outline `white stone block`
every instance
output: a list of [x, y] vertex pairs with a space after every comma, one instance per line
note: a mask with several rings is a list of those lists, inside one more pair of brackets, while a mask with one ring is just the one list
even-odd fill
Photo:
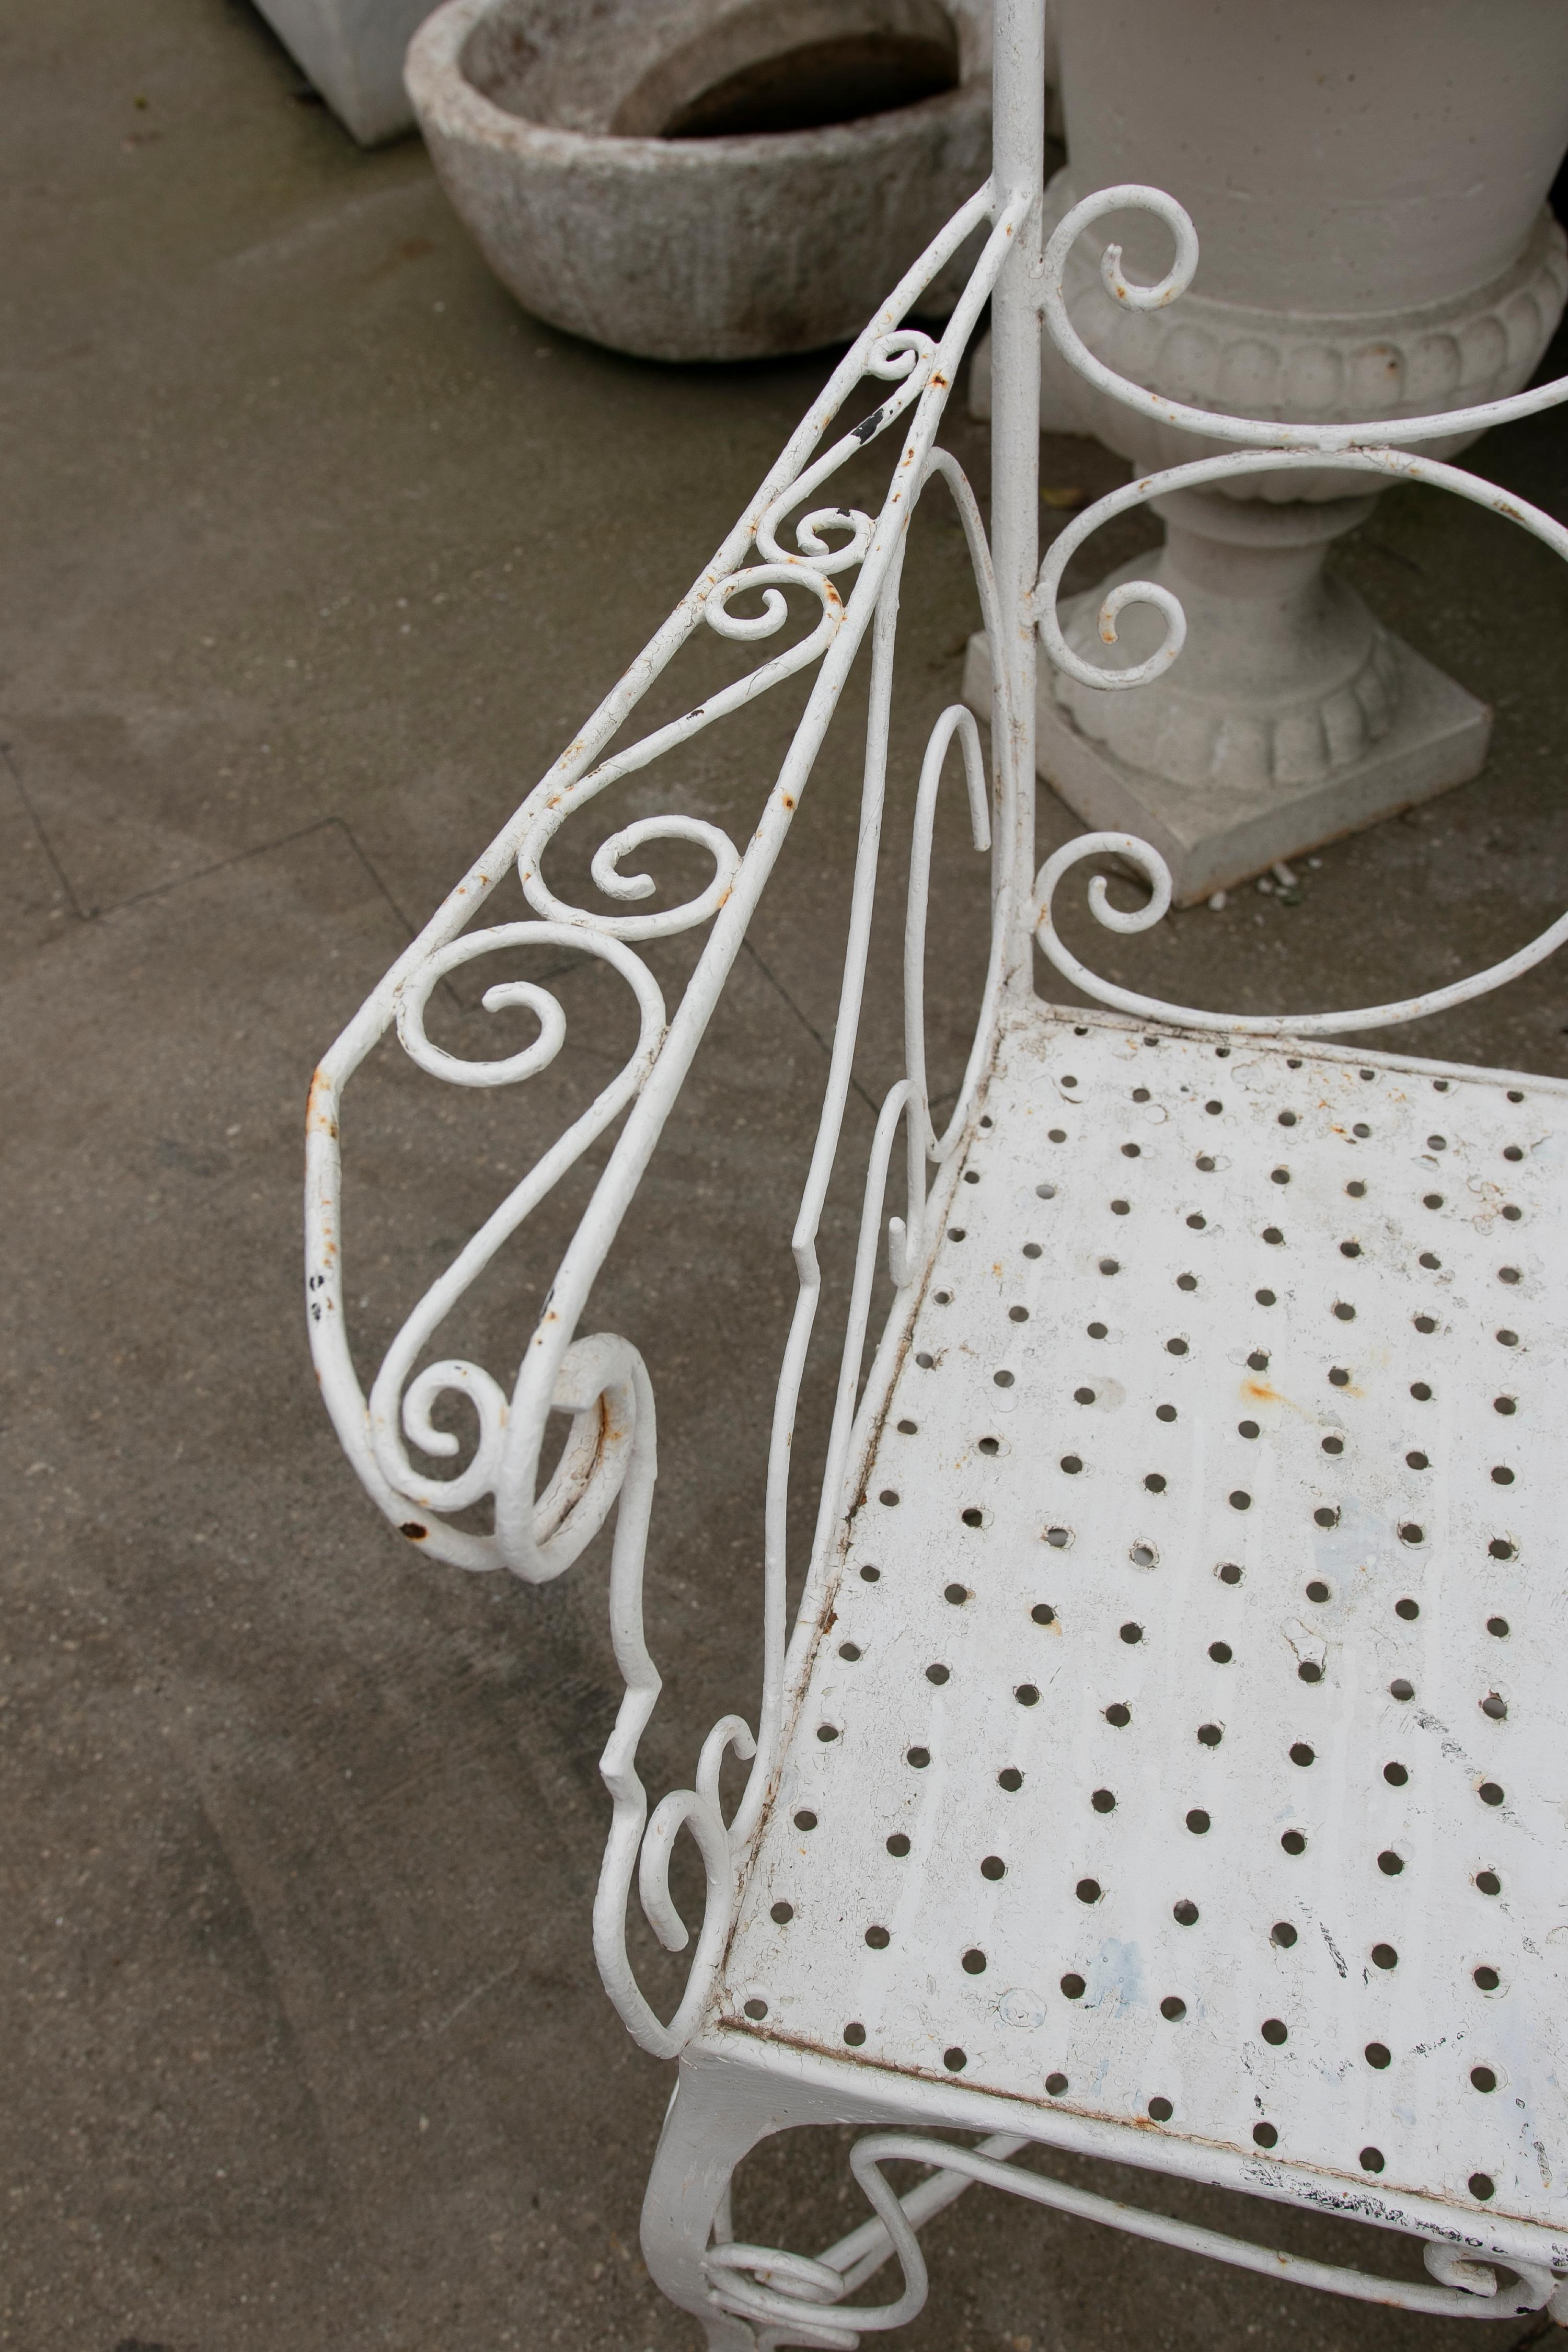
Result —
[[256, 0], [262, 14], [329, 106], [360, 143], [369, 146], [389, 140], [412, 127], [415, 114], [403, 83], [403, 63], [409, 39], [430, 11], [434, 0]]

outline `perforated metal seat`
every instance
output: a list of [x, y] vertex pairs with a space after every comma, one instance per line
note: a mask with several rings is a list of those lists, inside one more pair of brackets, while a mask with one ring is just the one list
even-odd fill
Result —
[[1568, 1874], [1556, 1864], [1557, 1918], [1517, 1898], [1562, 1844], [1568, 1790], [1568, 1712], [1552, 1636], [1568, 1609], [1555, 1467], [1568, 1406], [1561, 1278], [1568, 1087], [1402, 1059], [1185, 1036], [1038, 1007], [1010, 1021], [854, 1513], [724, 1972], [726, 2029], [939, 2080], [1205, 2145], [1230, 2179], [1257, 2182], [1260, 2150], [1295, 2194], [1388, 2193], [1563, 2228]]

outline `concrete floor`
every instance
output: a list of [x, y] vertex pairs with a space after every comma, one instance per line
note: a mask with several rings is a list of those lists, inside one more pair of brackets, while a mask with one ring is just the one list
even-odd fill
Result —
[[[339, 2352], [345, 2346], [689, 2348], [694, 2331], [652, 2292], [635, 2251], [638, 2197], [669, 2078], [623, 2035], [592, 1970], [587, 1909], [606, 1811], [595, 1765], [616, 1696], [596, 1562], [539, 1591], [414, 1559], [365, 1506], [318, 1407], [303, 1343], [298, 1277], [300, 1114], [311, 1064], [407, 935], [569, 737], [715, 545], [824, 374], [823, 360], [730, 372], [654, 370], [571, 342], [522, 316], [484, 273], [414, 144], [356, 152], [242, 0], [12, 0], [2, 24], [5, 568], [0, 629], [0, 1048], [9, 1278], [4, 1302], [5, 1911], [4, 2340], [29, 2352]], [[602, 1286], [595, 1318], [647, 1352], [662, 1424], [650, 1633], [669, 1680], [647, 1754], [654, 1786], [682, 1785], [709, 1722], [752, 1701], [760, 1460], [792, 1281], [785, 1241], [822, 1078], [855, 818], [854, 711], [836, 731], [684, 1103]], [[1492, 764], [1476, 785], [1326, 855], [1293, 908], [1247, 891], [1100, 957], [1211, 1003], [1367, 1002], [1475, 967], [1550, 919], [1568, 888], [1566, 582], [1542, 550], [1468, 507], [1396, 490], [1342, 558], [1386, 617], [1499, 709]], [[1458, 2346], [1458, 2329], [1327, 2300], [978, 2196], [930, 2231], [936, 2286], [909, 2346], [1034, 2352]], [[443, 1102], [392, 1056], [351, 1096], [349, 1252], [369, 1350], [617, 1047], [624, 1008], [584, 967], [559, 982], [580, 1053], [521, 1097]], [[906, 581], [889, 880], [896, 884], [918, 745], [957, 684], [973, 610], [950, 522], [923, 519]], [[984, 949], [984, 879], [947, 811], [931, 961], [933, 1067], [955, 1080]], [[1554, 966], [1408, 1040], [1456, 1056], [1568, 1071], [1568, 1003]], [[740, 2231], [810, 2248], [852, 2217], [841, 2163], [809, 2136], [766, 2150], [739, 2193]], [[788, 725], [787, 696], [681, 755], [658, 789], [744, 835]], [[1410, 2261], [1356, 2228], [1176, 2190], [1170, 2205], [1353, 2260]], [[1496, 436], [1472, 463], [1568, 515], [1564, 431], [1553, 417]], [[513, 1253], [479, 1335], [502, 1367], [570, 1222], [563, 1202]], [[890, 929], [872, 990], [847, 1170], [895, 1056]], [[1112, 463], [1086, 444], [1047, 445], [1052, 483], [1102, 488]], [[478, 1052], [484, 1016], [454, 992], [441, 1035]], [[984, 432], [958, 418], [949, 439], [983, 480]], [[843, 1267], [848, 1177], [826, 1243]], [[1073, 829], [1047, 800], [1043, 845]]]

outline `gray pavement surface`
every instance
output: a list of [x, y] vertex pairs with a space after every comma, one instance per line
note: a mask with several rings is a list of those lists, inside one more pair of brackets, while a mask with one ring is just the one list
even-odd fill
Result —
[[[0, 615], [0, 1050], [6, 1253], [3, 1289], [5, 2032], [0, 2036], [4, 2340], [22, 2352], [458, 2352], [511, 2346], [673, 2352], [696, 2341], [640, 2268], [637, 2210], [669, 2078], [622, 2033], [593, 1972], [587, 1908], [607, 1811], [595, 1767], [616, 1700], [599, 1552], [547, 1590], [465, 1577], [409, 1556], [363, 1502], [319, 1408], [305, 1351], [298, 1278], [301, 1110], [311, 1065], [394, 953], [647, 638], [762, 476], [828, 364], [660, 371], [574, 343], [525, 318], [485, 274], [414, 143], [357, 152], [241, 0], [13, 0], [0, 23], [4, 587]], [[786, 1239], [823, 1076], [856, 816], [855, 712], [837, 726], [692, 1082], [602, 1285], [593, 1320], [644, 1348], [659, 1393], [661, 1459], [649, 1624], [668, 1686], [646, 1751], [654, 1786], [684, 1785], [706, 1726], [753, 1695], [762, 1456], [792, 1280]], [[1477, 967], [1550, 919], [1568, 892], [1566, 576], [1540, 548], [1468, 506], [1395, 490], [1340, 559], [1389, 620], [1499, 710], [1491, 764], [1473, 786], [1326, 853], [1292, 905], [1248, 890], [1128, 943], [1096, 937], [1103, 965], [1216, 1003], [1369, 1002]], [[1443, 2352], [1459, 2328], [1317, 2297], [978, 2193], [930, 2230], [935, 2286], [910, 2349]], [[350, 1282], [372, 1355], [406, 1304], [624, 1045], [625, 1005], [591, 966], [561, 976], [573, 1047], [531, 1090], [446, 1100], [394, 1055], [350, 1095]], [[952, 524], [933, 512], [906, 572], [887, 895], [896, 902], [919, 745], [957, 683], [973, 610]], [[668, 803], [748, 831], [794, 707], [784, 694], [638, 782], [613, 821]], [[984, 954], [984, 886], [953, 805], [942, 813], [931, 967], [933, 1068], [956, 1081]], [[839, 2149], [808, 2134], [765, 2149], [738, 2191], [740, 2232], [810, 2249], [857, 2218]], [[1562, 965], [1392, 1043], [1542, 1071], [1568, 1071]], [[1410, 2249], [1343, 2224], [1110, 2174], [1111, 2184], [1302, 2250], [1409, 2270]], [[827, 1257], [842, 1272], [857, 1158], [896, 1055], [896, 923], [884, 926]], [[581, 1191], [546, 1210], [476, 1313], [473, 1340], [505, 1366]], [[1568, 516], [1564, 428], [1552, 416], [1493, 437], [1475, 463]], [[1112, 461], [1068, 441], [1046, 445], [1052, 487], [1105, 488]], [[453, 991], [436, 1025], [457, 1050], [485, 1050], [475, 997]], [[725, 671], [711, 646], [655, 698], [660, 714]], [[959, 416], [948, 438], [983, 483], [985, 433]], [[803, 1453], [824, 1419], [821, 1354]], [[1047, 798], [1042, 845], [1074, 829]]]

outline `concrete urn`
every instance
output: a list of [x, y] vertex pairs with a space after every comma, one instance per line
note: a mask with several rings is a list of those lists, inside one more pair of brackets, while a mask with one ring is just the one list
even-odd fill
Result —
[[[1074, 251], [1067, 288], [1070, 316], [1090, 348], [1119, 373], [1183, 401], [1220, 412], [1325, 424], [1429, 414], [1499, 398], [1528, 383], [1557, 323], [1568, 287], [1563, 236], [1544, 202], [1568, 139], [1568, 10], [1556, 0], [1392, 0], [1373, 10], [1338, 0], [1214, 0], [1199, 13], [1143, 0], [1056, 0], [1068, 163], [1047, 190], [1047, 232], [1083, 194], [1133, 180], [1167, 189], [1193, 216], [1202, 252], [1193, 289], [1163, 311], [1132, 312], [1113, 302], [1098, 275], [1103, 243], [1120, 238], [1131, 276], [1152, 281], [1170, 265], [1169, 236], [1148, 214], [1112, 216]], [[1145, 607], [1126, 613], [1117, 647], [1100, 643], [1099, 604], [1115, 580], [1151, 577], [1173, 590], [1188, 614], [1188, 643], [1168, 677], [1113, 695], [1042, 672], [1039, 768], [1089, 822], [1140, 833], [1164, 852], [1184, 901], [1468, 779], [1485, 762], [1489, 711], [1381, 625], [1355, 592], [1323, 568], [1332, 541], [1373, 511], [1365, 478], [1324, 466], [1159, 499], [1167, 542], [1062, 609], [1068, 642], [1099, 664], [1136, 662], [1153, 648], [1162, 625]], [[1046, 341], [1043, 426], [1091, 433], [1142, 472], [1216, 453], [1220, 446], [1139, 415], [1075, 376]], [[1422, 445], [1440, 457], [1466, 446], [1458, 437]]]

